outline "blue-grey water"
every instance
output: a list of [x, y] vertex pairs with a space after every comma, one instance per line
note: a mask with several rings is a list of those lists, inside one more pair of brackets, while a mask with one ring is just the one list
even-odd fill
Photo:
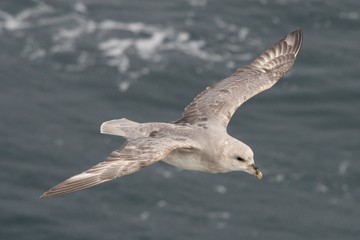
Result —
[[[303, 1], [297, 0], [222, 1], [210, 0], [151, 0], [145, 1], [119, 0], [46, 1], [2, 0], [0, 4], [0, 197], [0, 239], [72, 239], [285, 239], [359, 239], [360, 231], [360, 2], [356, 0]], [[124, 142], [123, 138], [99, 134], [99, 126], [103, 121], [124, 117], [140, 122], [157, 121], [171, 121], [180, 117], [183, 109], [199, 91], [232, 73], [238, 67], [246, 64], [281, 37], [299, 26], [304, 30], [304, 44], [292, 71], [273, 88], [255, 97], [242, 106], [232, 119], [229, 128], [230, 134], [249, 144], [255, 152], [255, 158], [265, 177], [260, 181], [245, 173], [211, 174], [183, 171], [160, 162], [135, 174], [67, 196], [42, 200], [37, 199], [43, 192], [66, 178], [83, 171], [100, 161]]]

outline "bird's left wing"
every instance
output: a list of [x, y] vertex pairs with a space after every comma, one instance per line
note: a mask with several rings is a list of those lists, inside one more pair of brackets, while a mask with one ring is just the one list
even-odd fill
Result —
[[119, 149], [112, 152], [106, 160], [96, 165], [84, 172], [74, 176], [58, 184], [43, 194], [40, 198], [66, 194], [82, 190], [114, 179], [120, 177], [128, 175], [165, 158], [169, 153], [176, 149], [190, 149], [198, 147], [197, 143], [188, 138], [182, 137], [177, 138], [169, 136], [154, 136], [152, 137], [142, 138], [132, 141], [128, 141]]
[[274, 85], [282, 76], [290, 70], [302, 45], [302, 33], [299, 28], [287, 35], [276, 43], [257, 58], [249, 65], [239, 69], [231, 76], [209, 87], [198, 95], [186, 108], [181, 119], [175, 123], [188, 123], [193, 124], [198, 122], [209, 121], [213, 124], [220, 125], [226, 128], [232, 116], [238, 107], [250, 98]]

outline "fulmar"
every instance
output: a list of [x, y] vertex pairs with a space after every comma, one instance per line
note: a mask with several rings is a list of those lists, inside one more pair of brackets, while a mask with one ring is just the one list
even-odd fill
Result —
[[248, 65], [238, 69], [230, 76], [207, 88], [199, 94], [195, 98], [185, 109], [182, 116], [179, 120], [169, 123], [156, 122], [140, 123], [123, 118], [104, 122], [100, 129], [101, 133], [121, 136], [126, 138], [126, 142], [118, 149], [112, 152], [104, 161], [77, 175], [71, 177], [55, 186], [43, 194], [40, 198], [66, 194], [78, 191], [124, 176], [131, 174], [158, 161], [162, 161], [182, 169], [216, 173], [224, 173], [234, 171], [244, 171], [262, 179], [262, 173], [254, 161], [254, 153], [250, 147], [227, 133], [227, 126], [232, 116], [239, 106], [255, 95], [271, 87], [292, 68], [303, 41], [301, 29], [296, 29], [278, 41]]

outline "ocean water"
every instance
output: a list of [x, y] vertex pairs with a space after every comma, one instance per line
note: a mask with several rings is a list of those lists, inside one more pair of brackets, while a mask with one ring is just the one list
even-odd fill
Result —
[[[0, 5], [0, 113], [0, 239], [28, 239], [220, 239], [360, 239], [360, 70], [360, 2], [355, 0], [334, 1], [266, 0], [252, 1], [224, 0], [152, 0], [144, 1], [110, 0], [56, 1], [1, 0]], [[292, 71], [271, 89], [255, 97], [242, 106], [234, 116], [229, 127], [229, 133], [249, 144], [254, 151], [256, 161], [265, 176], [261, 182], [246, 173], [210, 174], [180, 170], [163, 163], [158, 163], [132, 175], [76, 193], [62, 197], [39, 200], [39, 196], [55, 184], [96, 164], [124, 142], [123, 138], [99, 134], [99, 126], [103, 121], [124, 117], [138, 122], [171, 121], [179, 118], [185, 106], [205, 87], [231, 74], [238, 67], [246, 64], [281, 37], [300, 26], [304, 33], [304, 44]]]

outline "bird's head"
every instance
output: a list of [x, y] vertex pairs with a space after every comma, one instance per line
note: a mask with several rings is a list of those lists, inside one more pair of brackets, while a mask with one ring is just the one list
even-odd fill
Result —
[[262, 174], [260, 170], [254, 161], [254, 154], [252, 150], [249, 146], [242, 142], [236, 139], [232, 138], [225, 141], [224, 152], [223, 152], [228, 170], [231, 171], [243, 171], [253, 175], [259, 180], [262, 178]]

